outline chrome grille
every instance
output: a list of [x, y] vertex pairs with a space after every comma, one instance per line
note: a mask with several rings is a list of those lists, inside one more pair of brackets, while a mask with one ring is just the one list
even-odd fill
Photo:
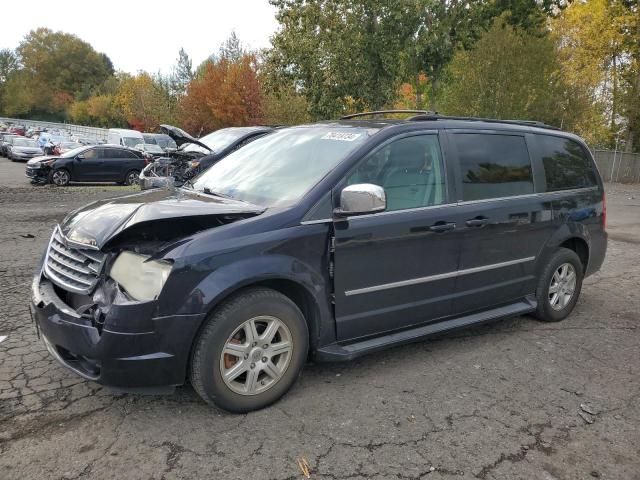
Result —
[[49, 245], [45, 261], [45, 274], [52, 282], [69, 291], [77, 293], [87, 294], [92, 291], [96, 284], [106, 258], [104, 253], [96, 250], [68, 245], [58, 227], [56, 227]]

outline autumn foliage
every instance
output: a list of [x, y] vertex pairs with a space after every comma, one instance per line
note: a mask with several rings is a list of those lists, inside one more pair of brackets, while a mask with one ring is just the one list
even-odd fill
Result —
[[253, 125], [261, 123], [263, 119], [263, 95], [257, 72], [256, 58], [252, 55], [245, 55], [234, 62], [224, 57], [217, 61], [208, 61], [200, 75], [193, 80], [187, 87], [186, 95], [180, 99], [178, 110], [178, 119], [183, 128], [197, 136], [223, 127], [232, 126]]

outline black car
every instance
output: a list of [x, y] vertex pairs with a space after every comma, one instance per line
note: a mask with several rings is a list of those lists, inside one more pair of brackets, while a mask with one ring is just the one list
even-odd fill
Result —
[[34, 183], [50, 183], [63, 187], [71, 182], [113, 182], [126, 185], [137, 184], [139, 175], [150, 159], [145, 153], [134, 149], [112, 145], [101, 145], [99, 146], [82, 146], [66, 152], [58, 156], [42, 156], [34, 158], [27, 162], [26, 175]]
[[210, 133], [199, 139], [196, 139], [180, 128], [169, 125], [161, 125], [160, 129], [173, 139], [180, 149], [169, 154], [167, 158], [161, 157], [144, 169], [140, 176], [140, 185], [143, 190], [166, 185], [168, 176], [172, 178], [171, 182], [176, 185], [180, 185], [196, 176], [232, 152], [273, 131], [273, 127], [265, 126], [231, 127], [220, 129]]
[[80, 376], [122, 389], [158, 388], [182, 385], [188, 378], [204, 401], [238, 413], [273, 403], [293, 385], [309, 355], [319, 361], [344, 361], [391, 346], [417, 341], [444, 331], [530, 312], [542, 321], [558, 321], [567, 317], [577, 302], [584, 277], [600, 269], [607, 248], [604, 189], [592, 156], [581, 138], [537, 123], [454, 118], [422, 113], [407, 120], [344, 120], [280, 129], [236, 151], [199, 176], [188, 188], [153, 190], [115, 199], [98, 201], [69, 214], [55, 229], [32, 288], [32, 310], [37, 330], [52, 355]]

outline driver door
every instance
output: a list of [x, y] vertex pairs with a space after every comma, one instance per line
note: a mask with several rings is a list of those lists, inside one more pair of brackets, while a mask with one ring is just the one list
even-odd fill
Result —
[[103, 177], [101, 172], [104, 158], [103, 147], [95, 147], [84, 151], [75, 158], [74, 163], [74, 180], [79, 181], [86, 181], [90, 182], [95, 181], [101, 181]]
[[460, 252], [460, 240], [456, 230], [456, 205], [450, 202], [445, 165], [437, 131], [398, 137], [376, 149], [361, 161], [333, 195], [339, 199], [341, 189], [348, 185], [370, 183], [384, 187], [388, 206], [385, 212], [349, 217], [345, 220], [335, 220], [334, 284], [337, 333], [339, 341], [380, 334], [438, 320], [450, 315]]

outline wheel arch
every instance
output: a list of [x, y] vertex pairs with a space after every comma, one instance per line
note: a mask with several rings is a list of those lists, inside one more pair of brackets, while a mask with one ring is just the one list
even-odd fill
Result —
[[538, 258], [537, 273], [540, 274], [544, 268], [549, 257], [559, 248], [566, 248], [575, 252], [580, 259], [583, 267], [583, 272], [587, 273], [587, 268], [589, 264], [591, 246], [589, 231], [584, 224], [577, 223], [575, 224], [566, 224], [559, 228], [543, 247]]
[[571, 237], [562, 242], [559, 246], [561, 248], [565, 248], [569, 249], [573, 251], [577, 254], [581, 261], [583, 268], [583, 272], [586, 272], [589, 262], [589, 245], [583, 238], [579, 237]]

